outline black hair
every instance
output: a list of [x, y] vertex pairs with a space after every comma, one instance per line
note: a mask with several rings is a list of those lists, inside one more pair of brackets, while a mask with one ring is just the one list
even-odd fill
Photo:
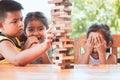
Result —
[[24, 22], [24, 31], [25, 31], [27, 26], [29, 22], [30, 21], [34, 20], [38, 20], [41, 21], [45, 26], [47, 30], [48, 28], [48, 24], [47, 19], [42, 12], [35, 11], [37, 12], [29, 12], [26, 16]]
[[6, 18], [6, 13], [9, 12], [19, 11], [23, 9], [22, 5], [19, 3], [13, 0], [0, 0], [0, 21], [4, 21], [5, 16]]
[[104, 37], [106, 42], [107, 42], [107, 44], [111, 41], [113, 44], [113, 41], [110, 29], [108, 25], [104, 24], [101, 24], [95, 23], [91, 25], [88, 30], [87, 35], [87, 39], [89, 36], [90, 32], [98, 32], [102, 33]]

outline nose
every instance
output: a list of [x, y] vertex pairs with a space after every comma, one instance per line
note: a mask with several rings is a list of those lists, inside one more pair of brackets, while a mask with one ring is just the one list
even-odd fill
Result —
[[22, 28], [23, 30], [24, 28], [24, 26], [23, 21], [19, 21], [19, 22], [18, 26]]
[[41, 36], [40, 35], [39, 31], [35, 30], [33, 33], [34, 36], [39, 36], [37, 35]]

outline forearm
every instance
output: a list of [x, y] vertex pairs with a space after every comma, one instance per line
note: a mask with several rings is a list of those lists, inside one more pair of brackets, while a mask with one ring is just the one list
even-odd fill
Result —
[[104, 55], [102, 52], [101, 54], [100, 52], [99, 57], [100, 64], [107, 64], [106, 56], [104, 52]]
[[48, 55], [47, 54], [46, 52], [44, 55], [43, 53], [41, 57], [42, 57], [43, 64], [51, 64], [51, 61]]
[[43, 44], [38, 44], [35, 46], [29, 49], [27, 49], [17, 54], [19, 55], [15, 55], [18, 57], [16, 57], [17, 65], [25, 65], [31, 62], [42, 55], [43, 54], [49, 49], [45, 46], [44, 42]]
[[90, 57], [89, 53], [84, 53], [82, 56], [82, 62], [80, 63], [85, 64], [89, 64], [89, 57]]

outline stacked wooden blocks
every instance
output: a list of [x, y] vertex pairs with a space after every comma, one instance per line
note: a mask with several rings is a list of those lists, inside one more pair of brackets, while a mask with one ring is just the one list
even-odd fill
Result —
[[68, 69], [73, 68], [73, 65], [71, 65], [71, 60], [75, 59], [74, 58], [73, 56], [70, 56], [70, 51], [73, 47], [73, 40], [69, 37], [68, 33], [71, 32], [72, 29], [71, 24], [71, 17], [70, 19], [71, 12], [70, 7], [72, 4], [68, 1], [70, 0], [49, 0], [48, 2], [49, 4], [53, 4], [55, 5], [51, 10], [52, 28], [53, 27], [56, 29], [53, 31], [51, 31], [55, 34], [56, 38], [55, 40], [54, 38], [53, 45], [55, 45], [56, 48], [55, 55], [53, 58], [53, 62], [56, 64], [56, 68], [63, 69]]

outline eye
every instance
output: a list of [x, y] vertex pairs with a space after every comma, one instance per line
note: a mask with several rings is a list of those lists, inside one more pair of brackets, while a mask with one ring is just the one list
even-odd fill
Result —
[[32, 32], [34, 30], [31, 28], [26, 29], [30, 32]]
[[13, 21], [10, 23], [17, 23], [17, 21]]
[[39, 27], [38, 30], [44, 30], [44, 28], [43, 27]]

